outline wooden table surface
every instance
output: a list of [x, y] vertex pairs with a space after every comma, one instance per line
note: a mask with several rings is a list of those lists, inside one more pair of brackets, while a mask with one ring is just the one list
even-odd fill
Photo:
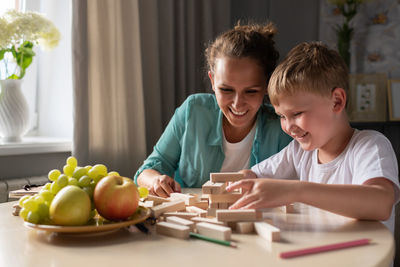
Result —
[[[25, 226], [21, 218], [12, 215], [12, 206], [16, 202], [0, 203], [0, 266], [21, 267], [50, 267], [129, 266], [136, 266], [140, 267], [149, 266], [224, 266], [325, 266], [388, 266], [393, 260], [395, 243], [392, 235], [384, 225], [376, 221], [359, 221], [351, 219], [301, 204], [295, 204], [295, 214], [286, 214], [277, 210], [264, 212], [263, 217], [281, 229], [281, 241], [271, 243], [254, 234], [239, 234], [233, 233], [232, 238], [238, 245], [237, 249], [195, 239], [183, 240], [158, 235], [153, 233], [147, 235], [141, 232], [131, 232], [124, 228], [108, 234], [76, 235], [59, 234], [29, 229]], [[289, 259], [280, 259], [279, 253], [291, 250], [353, 240], [363, 238], [369, 238], [373, 244]]]

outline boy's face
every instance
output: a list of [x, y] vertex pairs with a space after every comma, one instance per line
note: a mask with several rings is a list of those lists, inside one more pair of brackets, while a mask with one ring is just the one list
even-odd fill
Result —
[[334, 122], [338, 115], [336, 108], [336, 104], [333, 97], [328, 97], [302, 91], [289, 96], [283, 95], [279, 97], [279, 105], [274, 106], [276, 112], [280, 117], [282, 129], [288, 134], [298, 141], [301, 146], [304, 150], [309, 151], [316, 149], [323, 149], [328, 147], [332, 141], [335, 131], [336, 124]]
[[218, 104], [224, 115], [225, 122], [229, 126], [225, 128], [225, 135], [229, 135], [229, 132], [245, 132], [251, 129], [256, 117], [257, 112], [262, 104], [264, 96], [267, 92], [266, 85], [266, 78], [262, 69], [255, 60], [247, 58], [235, 58], [224, 57], [216, 59], [215, 69], [213, 74], [209, 72], [209, 76], [215, 93]]

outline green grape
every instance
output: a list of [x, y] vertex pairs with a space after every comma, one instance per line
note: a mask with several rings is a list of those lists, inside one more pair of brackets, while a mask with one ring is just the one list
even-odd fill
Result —
[[67, 158], [66, 163], [68, 165], [73, 167], [73, 168], [77, 167], [77, 159], [73, 156], [71, 156]]
[[51, 184], [52, 183], [46, 183], [43, 188], [43, 189], [48, 190], [50, 190]]
[[68, 186], [68, 176], [64, 174], [62, 175], [60, 175], [57, 180], [56, 182], [57, 184], [60, 188], [60, 189], [66, 186], [67, 184]]
[[26, 195], [24, 196], [19, 199], [19, 203], [18, 203], [20, 207], [23, 207], [23, 202], [29, 198], [31, 196], [28, 195]]
[[74, 171], [75, 167], [73, 167], [70, 165], [64, 165], [63, 170], [64, 174], [68, 176], [72, 176], [72, 175]]
[[147, 188], [145, 187], [139, 187], [138, 189], [140, 197], [141, 198], [146, 198], [148, 196], [149, 192]]
[[97, 210], [95, 209], [93, 209], [90, 214], [90, 218], [92, 219], [93, 218], [97, 215]]
[[85, 175], [81, 177], [80, 176], [78, 183], [79, 186], [82, 187], [89, 186], [90, 182], [91, 182], [91, 178], [89, 176]]
[[59, 177], [61, 173], [58, 169], [53, 169], [55, 170], [51, 170], [48, 174], [48, 177], [50, 181], [56, 181], [58, 177]]
[[120, 174], [118, 172], [114, 171], [110, 172], [106, 175], [109, 176], [120, 176]]
[[97, 170], [98, 174], [100, 174], [104, 176], [107, 176], [107, 167], [105, 165], [101, 164], [97, 164], [95, 165], [91, 168]]
[[91, 200], [93, 197], [93, 191], [94, 193], [93, 186], [92, 188], [89, 184], [89, 186], [82, 187], [82, 188], [89, 196]]
[[89, 186], [92, 187], [93, 191], [94, 190], [97, 184], [95, 181], [91, 181]]
[[49, 206], [44, 203], [40, 203], [38, 206], [37, 212], [38, 216], [39, 214], [40, 220], [44, 220], [45, 218], [49, 217]]
[[51, 184], [50, 191], [50, 192], [54, 194], [55, 195], [57, 194], [60, 189], [61, 191], [61, 189], [56, 182], [54, 182]]
[[94, 179], [96, 177], [100, 174], [97, 169], [96, 169], [92, 167], [88, 172], [87, 174], [90, 178]]
[[77, 179], [78, 179], [84, 175], [86, 175], [88, 173], [86, 169], [87, 168], [81, 167], [77, 167], [73, 173], [72, 176], [73, 177]]
[[27, 215], [26, 220], [27, 221], [31, 223], [36, 224], [39, 222], [40, 218], [39, 214], [37, 212], [29, 211]]
[[74, 185], [78, 186], [78, 180], [76, 178], [70, 177], [68, 179], [68, 185]]
[[39, 194], [41, 195], [45, 202], [51, 202], [54, 197], [53, 193], [50, 192], [50, 190], [42, 190]]
[[26, 220], [27, 216], [29, 212], [27, 209], [23, 208], [22, 208], [19, 213], [19, 215], [22, 219]]
[[94, 178], [93, 179], [94, 183], [97, 184], [101, 179], [105, 177], [104, 175], [100, 174], [98, 175]]
[[39, 206], [40, 203], [44, 203], [45, 201], [45, 200], [40, 194], [36, 194], [34, 197], [34, 199]]
[[89, 170], [93, 167], [90, 165], [88, 165], [84, 167], [89, 173]]
[[23, 206], [21, 206], [29, 211], [36, 211], [38, 206], [38, 204], [32, 196], [31, 195], [28, 199], [23, 202]]

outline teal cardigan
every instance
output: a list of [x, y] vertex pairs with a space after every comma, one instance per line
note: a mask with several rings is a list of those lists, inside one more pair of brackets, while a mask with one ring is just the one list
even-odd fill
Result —
[[[153, 151], [138, 170], [135, 175], [135, 183], [138, 176], [144, 169], [153, 169], [174, 178], [183, 187], [201, 187], [209, 178], [210, 172], [219, 172], [223, 163], [225, 157], [223, 149], [222, 121], [223, 115], [213, 94], [195, 94], [188, 97], [182, 105], [176, 109], [175, 113], [159, 140], [155, 146]], [[250, 167], [278, 152], [290, 142], [292, 139], [281, 130], [280, 123], [271, 107], [264, 105], [259, 109], [257, 114], [256, 131], [252, 147], [250, 159]]]

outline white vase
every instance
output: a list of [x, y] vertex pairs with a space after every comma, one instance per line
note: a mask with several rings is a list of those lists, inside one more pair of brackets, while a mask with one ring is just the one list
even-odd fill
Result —
[[29, 108], [26, 100], [21, 90], [21, 86], [22, 80], [17, 80], [10, 79], [8, 80], [0, 80], [1, 89], [0, 98], [0, 137], [1, 135], [4, 142], [19, 142], [22, 140], [22, 136], [25, 134], [28, 129], [29, 123]]

